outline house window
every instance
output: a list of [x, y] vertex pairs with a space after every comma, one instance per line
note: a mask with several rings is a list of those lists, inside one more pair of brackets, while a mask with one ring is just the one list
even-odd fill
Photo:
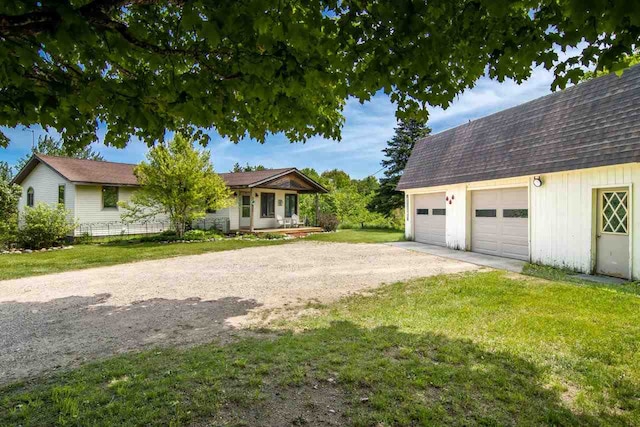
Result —
[[445, 216], [446, 214], [446, 209], [432, 209], [432, 214], [434, 215], [441, 216]]
[[63, 184], [58, 186], [58, 204], [66, 205], [65, 204], [65, 185]]
[[602, 224], [602, 232], [606, 233], [621, 234], [628, 234], [628, 218], [629, 214], [628, 207], [628, 193], [625, 191], [608, 191], [602, 193], [602, 216], [601, 220]]
[[297, 194], [285, 194], [285, 217], [291, 218], [293, 214], [297, 215], [298, 213], [298, 198]]
[[496, 209], [478, 209], [476, 210], [475, 211], [475, 215], [477, 218], [482, 217], [494, 218], [498, 215]]
[[31, 187], [29, 187], [27, 191], [27, 206], [32, 207], [34, 206], [34, 189]]
[[428, 215], [429, 213], [429, 209], [416, 209], [416, 214], [419, 215]]
[[528, 209], [503, 209], [503, 217], [506, 218], [528, 218]]
[[261, 218], [275, 218], [275, 193], [261, 193]]
[[102, 188], [103, 208], [117, 208], [118, 198], [119, 197], [118, 192], [118, 187], [106, 186]]

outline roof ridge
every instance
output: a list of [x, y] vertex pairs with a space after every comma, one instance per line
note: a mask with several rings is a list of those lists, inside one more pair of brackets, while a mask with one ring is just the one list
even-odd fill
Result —
[[84, 159], [67, 156], [55, 155], [40, 153], [33, 153], [37, 157], [50, 157], [78, 161], [84, 161], [93, 162], [106, 163], [124, 165], [133, 166], [137, 166], [137, 163], [117, 162], [105, 160], [88, 159]]

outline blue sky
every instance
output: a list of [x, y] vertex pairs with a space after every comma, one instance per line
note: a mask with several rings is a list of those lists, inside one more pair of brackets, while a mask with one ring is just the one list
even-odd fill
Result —
[[[207, 149], [211, 151], [215, 169], [219, 172], [228, 172], [236, 162], [243, 164], [262, 164], [267, 167], [312, 167], [320, 172], [335, 168], [344, 170], [357, 179], [379, 172], [382, 155], [381, 151], [393, 135], [396, 122], [394, 114], [396, 108], [384, 94], [379, 94], [363, 105], [351, 100], [347, 103], [344, 113], [346, 120], [342, 133], [343, 139], [339, 142], [315, 137], [306, 143], [290, 143], [281, 135], [269, 136], [264, 144], [249, 140], [234, 144], [216, 135]], [[541, 68], [535, 68], [530, 79], [520, 85], [512, 81], [501, 83], [482, 77], [475, 87], [459, 96], [447, 110], [432, 107], [428, 124], [435, 133], [467, 122], [550, 93], [553, 74]], [[14, 164], [16, 160], [28, 152], [32, 142], [32, 131], [21, 127], [16, 129], [2, 129], [12, 139], [7, 149], [0, 148], [0, 159]], [[107, 160], [119, 162], [136, 163], [142, 160], [147, 150], [146, 145], [133, 140], [125, 150], [107, 147], [99, 143], [93, 145]], [[43, 133], [42, 128], [33, 126], [36, 139]]]

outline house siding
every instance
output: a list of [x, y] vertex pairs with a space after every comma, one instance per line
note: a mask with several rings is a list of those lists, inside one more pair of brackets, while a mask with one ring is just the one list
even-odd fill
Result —
[[531, 258], [532, 262], [561, 267], [583, 272], [591, 272], [595, 264], [595, 249], [594, 235], [596, 226], [594, 212], [595, 197], [594, 190], [599, 187], [631, 185], [631, 236], [632, 272], [635, 279], [640, 278], [640, 163], [629, 164], [560, 173], [541, 175], [544, 184], [539, 188], [531, 187], [530, 204], [532, 213], [530, 223], [531, 237]]
[[[254, 188], [252, 194], [255, 201], [253, 212], [254, 222], [254, 228], [274, 228], [278, 227], [277, 218], [261, 218], [261, 193], [275, 193], [275, 215], [284, 218], [285, 210], [285, 205], [284, 198], [285, 194], [297, 194], [297, 191], [288, 191], [258, 188]], [[299, 197], [298, 202], [299, 204]]]
[[58, 189], [59, 185], [65, 185], [65, 207], [70, 213], [69, 215], [72, 219], [75, 215], [74, 209], [75, 207], [75, 185], [71, 183], [48, 166], [41, 163], [40, 162], [24, 180], [21, 185], [22, 191], [18, 206], [21, 213], [23, 211], [27, 201], [27, 191], [31, 186], [34, 190], [34, 203], [45, 203], [55, 207], [58, 203]]
[[632, 277], [640, 280], [640, 163], [627, 164], [537, 175], [541, 177], [543, 185], [537, 189], [532, 183], [534, 175], [478, 182], [404, 190], [407, 196], [405, 202], [410, 213], [405, 217], [405, 235], [407, 239], [413, 239], [413, 198], [418, 194], [444, 191], [449, 198], [454, 197], [451, 203], [447, 202], [446, 245], [452, 249], [471, 250], [471, 206], [470, 197], [473, 190], [519, 187], [528, 187], [529, 199], [529, 224], [530, 258], [531, 262], [566, 268], [590, 274], [595, 266], [595, 237], [594, 192], [597, 187], [630, 186], [631, 204], [631, 241]]

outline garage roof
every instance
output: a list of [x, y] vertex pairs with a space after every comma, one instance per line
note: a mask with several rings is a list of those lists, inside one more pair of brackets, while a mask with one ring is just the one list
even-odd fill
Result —
[[555, 172], [634, 162], [640, 162], [640, 64], [624, 72], [621, 77], [612, 74], [585, 82], [572, 87], [422, 139], [416, 143], [398, 186], [399, 190]]

